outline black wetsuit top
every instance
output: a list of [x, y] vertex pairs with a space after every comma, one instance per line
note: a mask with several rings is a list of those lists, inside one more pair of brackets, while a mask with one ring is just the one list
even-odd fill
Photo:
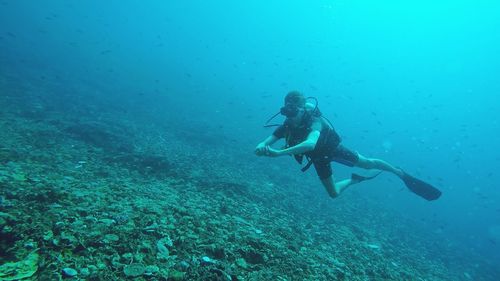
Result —
[[[332, 126], [325, 119], [320, 116], [315, 116], [308, 112], [304, 117], [300, 125], [293, 127], [288, 119], [274, 131], [273, 135], [278, 138], [285, 138], [287, 147], [294, 146], [306, 140], [310, 132], [314, 130], [320, 131], [320, 136], [313, 151], [305, 152], [306, 157], [311, 160], [314, 165], [318, 175], [322, 179], [326, 178], [332, 175], [332, 171], [330, 163], [332, 161], [339, 162], [349, 166], [353, 166], [358, 161], [358, 157], [357, 153], [351, 151], [341, 145], [341, 139]], [[295, 159], [302, 164], [303, 155], [295, 155]]]

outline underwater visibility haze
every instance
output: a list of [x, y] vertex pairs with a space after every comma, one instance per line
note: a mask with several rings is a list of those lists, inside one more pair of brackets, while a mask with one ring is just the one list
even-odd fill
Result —
[[[500, 173], [500, 55], [500, 1], [468, 1], [174, 1], [28, 1], [0, 0], [0, 280], [493, 280], [500, 280]], [[266, 121], [276, 114], [270, 124], [287, 126], [264, 128]], [[300, 166], [292, 155], [307, 155]], [[304, 172], [300, 171], [310, 157], [313, 165]]]

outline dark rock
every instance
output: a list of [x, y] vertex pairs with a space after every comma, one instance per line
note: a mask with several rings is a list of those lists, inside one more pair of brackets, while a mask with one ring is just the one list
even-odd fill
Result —
[[209, 255], [215, 258], [216, 259], [224, 259], [226, 256], [225, 249], [221, 247], [217, 247], [215, 246], [208, 249], [207, 250]]
[[182, 272], [184, 272], [188, 270], [190, 266], [190, 264], [189, 263], [185, 261], [182, 261], [178, 263], [177, 262], [176, 269]]
[[65, 131], [71, 135], [72, 137], [76, 139], [97, 147], [112, 151], [125, 152], [129, 153], [133, 151], [133, 146], [125, 140], [126, 136], [118, 136], [103, 128], [103, 125], [97, 124], [76, 124], [66, 128]]
[[17, 151], [6, 148], [0, 147], [0, 163], [2, 164], [6, 164], [7, 162], [14, 161], [14, 162], [20, 160], [21, 156]]
[[173, 165], [170, 163], [166, 157], [150, 155], [130, 154], [120, 154], [112, 157], [108, 157], [103, 160], [109, 163], [115, 163], [123, 166], [131, 170], [135, 170], [144, 175], [150, 175], [159, 177], [164, 176], [175, 176], [176, 172]]
[[252, 249], [253, 250], [245, 251], [243, 254], [243, 256], [248, 263], [255, 264], [263, 264], [266, 262], [266, 258], [264, 254], [256, 251]]

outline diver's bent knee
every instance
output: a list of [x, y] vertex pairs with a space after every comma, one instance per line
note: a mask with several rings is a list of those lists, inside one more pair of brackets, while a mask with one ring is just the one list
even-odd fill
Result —
[[328, 192], [328, 193], [330, 197], [330, 198], [334, 199], [338, 197], [340, 195], [336, 192]]

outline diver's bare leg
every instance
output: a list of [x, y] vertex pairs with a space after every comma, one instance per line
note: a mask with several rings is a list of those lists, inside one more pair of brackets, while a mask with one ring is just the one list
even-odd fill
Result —
[[400, 177], [404, 176], [404, 172], [400, 169], [394, 166], [383, 160], [374, 158], [367, 158], [359, 154], [359, 161], [357, 162], [355, 166], [366, 169], [377, 169], [390, 172]]
[[334, 180], [333, 176], [330, 176], [330, 177], [323, 179], [320, 180], [331, 198], [335, 198], [343, 192], [348, 187], [354, 184], [359, 182], [360, 181], [355, 181], [351, 179], [347, 179], [339, 181], [335, 183]]

